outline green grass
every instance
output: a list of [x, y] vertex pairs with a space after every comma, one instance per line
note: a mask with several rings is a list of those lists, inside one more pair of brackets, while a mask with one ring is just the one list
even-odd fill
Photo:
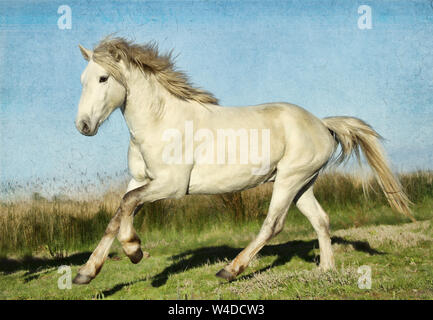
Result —
[[[337, 270], [332, 272], [320, 272], [315, 264], [319, 261], [317, 240], [309, 228], [287, 225], [284, 232], [271, 241], [252, 262], [247, 270], [235, 281], [227, 283], [213, 275], [238, 253], [253, 238], [259, 227], [256, 223], [246, 223], [241, 226], [228, 225], [196, 234], [184, 233], [159, 238], [157, 233], [142, 236], [147, 240], [144, 247], [151, 255], [136, 266], [130, 263], [116, 243], [109, 258], [98, 277], [86, 286], [73, 286], [71, 290], [60, 290], [57, 286], [58, 277], [57, 268], [61, 265], [71, 265], [74, 274], [85, 261], [91, 252], [73, 254], [65, 258], [28, 258], [23, 260], [3, 259], [0, 263], [1, 299], [215, 299], [433, 299], [433, 224], [432, 219], [420, 222], [390, 226], [373, 226], [333, 231], [333, 248], [336, 256]], [[360, 265], [369, 265], [372, 270], [372, 286], [370, 290], [357, 288], [358, 276], [357, 270]]]
[[[135, 226], [150, 257], [133, 266], [124, 255], [117, 242], [113, 245], [110, 256], [98, 277], [87, 286], [73, 286], [71, 290], [60, 290], [57, 286], [59, 265], [70, 265], [73, 277], [80, 266], [84, 264], [101, 237], [110, 218], [118, 204], [120, 193], [107, 195], [99, 201], [87, 202], [37, 199], [26, 203], [1, 203], [0, 226], [0, 299], [268, 299], [433, 299], [433, 227], [433, 173], [420, 172], [401, 176], [402, 184], [414, 204], [412, 208], [418, 223], [408, 223], [409, 219], [392, 211], [381, 193], [372, 191], [366, 199], [358, 179], [344, 174], [328, 174], [319, 179], [315, 188], [317, 197], [330, 217], [337, 271], [321, 273], [316, 266], [320, 258], [316, 236], [306, 218], [295, 208], [290, 208], [284, 231], [263, 248], [244, 273], [235, 281], [227, 284], [213, 275], [239, 253], [258, 233], [269, 203], [272, 184], [238, 194], [217, 196], [189, 196], [179, 200], [166, 200], [146, 205], [135, 220]], [[372, 289], [358, 289], [358, 268], [363, 264], [372, 268]], [[373, 182], [372, 188], [378, 190]]]

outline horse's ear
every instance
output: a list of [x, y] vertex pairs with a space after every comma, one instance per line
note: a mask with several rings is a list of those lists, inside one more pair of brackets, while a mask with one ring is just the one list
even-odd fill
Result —
[[92, 51], [87, 49], [83, 47], [80, 44], [78, 45], [81, 52], [85, 60], [89, 61], [91, 58], [93, 53]]

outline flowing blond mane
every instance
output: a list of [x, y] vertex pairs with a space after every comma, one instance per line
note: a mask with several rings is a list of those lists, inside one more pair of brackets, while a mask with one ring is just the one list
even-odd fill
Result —
[[136, 44], [119, 37], [113, 38], [109, 37], [102, 40], [94, 49], [92, 57], [94, 61], [102, 66], [117, 80], [127, 87], [125, 79], [117, 63], [122, 60], [128, 65], [133, 65], [145, 73], [150, 73], [154, 75], [160, 84], [172, 94], [177, 97], [184, 100], [191, 100], [203, 103], [218, 104], [218, 100], [210, 93], [204, 90], [198, 88], [194, 88], [190, 83], [186, 74], [175, 69], [171, 51], [165, 54], [159, 54], [156, 43]]

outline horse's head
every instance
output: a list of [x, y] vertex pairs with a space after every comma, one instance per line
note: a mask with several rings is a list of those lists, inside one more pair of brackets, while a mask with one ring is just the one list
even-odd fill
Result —
[[82, 90], [82, 94], [80, 100], [75, 124], [79, 132], [87, 136], [92, 136], [96, 134], [100, 125], [105, 121], [114, 110], [124, 104], [126, 97], [126, 88], [118, 81], [105, 69], [99, 64], [92, 59], [93, 52], [80, 46], [79, 46], [84, 59], [88, 61], [88, 64], [81, 76]]

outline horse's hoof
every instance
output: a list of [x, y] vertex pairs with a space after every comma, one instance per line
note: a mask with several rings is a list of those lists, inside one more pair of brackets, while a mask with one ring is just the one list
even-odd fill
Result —
[[132, 254], [128, 256], [130, 260], [133, 264], [137, 264], [138, 263], [142, 260], [143, 256], [143, 253], [140, 247], [137, 251]]
[[226, 270], [225, 269], [221, 269], [217, 274], [216, 272], [216, 276], [224, 279], [228, 281], [231, 281], [235, 279], [237, 277], [235, 276]]
[[89, 276], [78, 273], [73, 280], [73, 283], [76, 284], [82, 285], [87, 284], [91, 282], [93, 278]]

